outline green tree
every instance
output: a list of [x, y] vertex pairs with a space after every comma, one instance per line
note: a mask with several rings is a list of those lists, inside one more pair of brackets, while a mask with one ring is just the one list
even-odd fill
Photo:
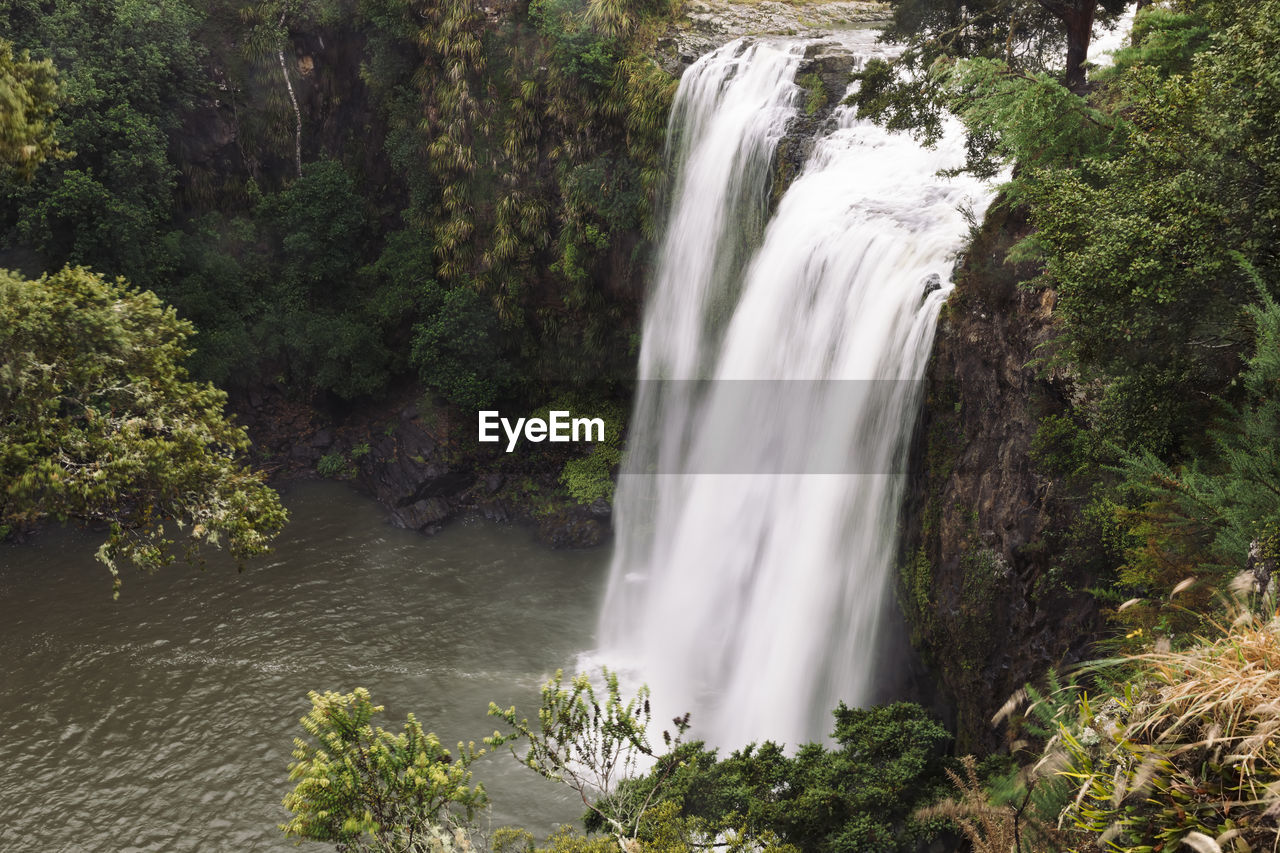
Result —
[[289, 30], [298, 24], [324, 22], [337, 16], [336, 4], [325, 0], [261, 0], [261, 2], [245, 4], [241, 10], [242, 18], [249, 28], [244, 41], [244, 49], [251, 61], [260, 62], [270, 60], [279, 70], [279, 75], [290, 105], [294, 122], [293, 143], [293, 160], [296, 178], [303, 176], [303, 116], [289, 69], [286, 52], [293, 53]]
[[1123, 123], [1089, 104], [1046, 72], [1015, 71], [1004, 60], [978, 58], [939, 66], [932, 76], [941, 89], [941, 98], [949, 110], [960, 118], [969, 132], [969, 152], [965, 170], [992, 178], [1003, 166], [1016, 165], [1021, 176], [1006, 185], [1006, 201], [1018, 201], [1023, 185], [1039, 176], [1038, 171], [1101, 154], [1124, 129]]
[[48, 0], [11, 0], [0, 5], [0, 29], [19, 51], [28, 51], [34, 60], [49, 60], [59, 70], [65, 94], [55, 114], [60, 144], [75, 156], [46, 162], [30, 182], [9, 189], [0, 207], [0, 233], [6, 247], [35, 251], [49, 270], [73, 263], [127, 278], [136, 285], [154, 288], [164, 281], [169, 265], [161, 240], [170, 227], [179, 172], [170, 154], [170, 138], [210, 83], [202, 61], [206, 51], [192, 38], [201, 16], [182, 0]]
[[[508, 725], [506, 734], [497, 732], [485, 741], [493, 747], [508, 746], [519, 761], [545, 778], [564, 783], [577, 792], [599, 828], [607, 829], [624, 853], [631, 850], [635, 840], [645, 829], [649, 807], [657, 801], [675, 765], [664, 759], [649, 742], [650, 705], [648, 687], [641, 687], [634, 698], [623, 700], [617, 674], [604, 670], [604, 695], [598, 697], [589, 677], [579, 673], [566, 687], [561, 670], [543, 686], [536, 725], [519, 716], [514, 706], [504, 710], [491, 703], [488, 713]], [[637, 772], [643, 761], [658, 761], [646, 789], [619, 790], [619, 784]], [[688, 725], [688, 714], [673, 721], [676, 733], [662, 732], [667, 754], [676, 749]], [[516, 753], [516, 744], [523, 744], [525, 754]]]
[[1280, 2], [1266, 1], [1244, 9], [1194, 56], [1189, 73], [1171, 73], [1148, 52], [1133, 65], [1119, 67], [1108, 92], [1118, 129], [1107, 146], [1092, 155], [1027, 175], [1024, 183], [1036, 230], [1028, 246], [1045, 261], [1043, 283], [1056, 288], [1066, 354], [1088, 382], [1101, 386], [1091, 407], [1094, 425], [1129, 449], [1144, 446], [1163, 458], [1198, 450], [1216, 395], [1226, 392], [1251, 338], [1244, 306], [1255, 300], [1256, 286], [1239, 262], [1240, 256], [1268, 282], [1277, 281], [1276, 245], [1280, 229], [1280, 73], [1267, 57], [1280, 50]]
[[289, 779], [298, 783], [283, 801], [294, 817], [280, 827], [286, 836], [335, 843], [340, 853], [407, 853], [411, 851], [470, 849], [466, 828], [477, 810], [488, 802], [482, 785], [471, 786], [470, 765], [484, 753], [459, 743], [456, 760], [409, 713], [402, 732], [396, 735], [370, 723], [373, 716], [385, 709], [374, 705], [366, 688], [358, 688], [350, 694], [310, 692], [311, 710], [300, 722], [310, 739], [295, 739]]
[[1032, 231], [1010, 254], [1011, 260], [1040, 262], [1045, 271], [1034, 283], [1053, 288], [1060, 333], [1054, 357], [1067, 366], [1085, 395], [1080, 409], [1090, 427], [1128, 450], [1144, 446], [1162, 458], [1198, 452], [1215, 396], [1227, 391], [1249, 339], [1244, 306], [1254, 300], [1254, 285], [1235, 258], [1239, 254], [1268, 281], [1275, 281], [1274, 244], [1280, 236], [1280, 145], [1280, 79], [1268, 56], [1280, 49], [1279, 4], [1268, 0], [1239, 10], [1216, 32], [1226, 2], [1187, 3], [1177, 14], [1151, 8], [1138, 14], [1136, 30], [1142, 41], [1122, 53], [1102, 88], [1085, 100], [1044, 74], [1023, 72], [997, 59], [966, 60], [933, 74], [985, 157], [1017, 166], [1008, 197], [1029, 207]]
[[510, 391], [511, 365], [505, 355], [501, 321], [494, 312], [491, 302], [465, 284], [446, 290], [432, 288], [432, 299], [419, 306], [427, 318], [415, 326], [410, 357], [424, 384], [462, 408], [484, 408], [493, 405]]
[[[941, 131], [946, 102], [936, 71], [952, 62], [978, 58], [1002, 61], [1012, 71], [1032, 74], [1049, 72], [1075, 94], [1086, 89], [1086, 61], [1095, 19], [1112, 20], [1127, 6], [1124, 0], [980, 0], [971, 3], [959, 0], [905, 0], [892, 4], [892, 17], [881, 39], [905, 46], [892, 60], [873, 59], [859, 72], [860, 88], [852, 97], [860, 113], [894, 128], [911, 130], [929, 140], [936, 140]], [[970, 140], [981, 145], [980, 136]]]
[[[654, 802], [675, 802], [684, 816], [699, 819], [715, 833], [727, 829], [755, 839], [775, 838], [800, 849], [862, 853], [869, 851], [911, 851], [939, 830], [941, 821], [921, 822], [912, 818], [915, 810], [940, 798], [947, 788], [946, 769], [951, 765], [944, 752], [951, 735], [921, 707], [907, 702], [867, 709], [847, 708], [842, 702], [835, 711], [835, 748], [806, 743], [791, 757], [775, 742], [752, 745], [721, 760], [699, 742], [685, 745], [673, 754], [669, 769], [661, 764], [656, 771], [670, 773]], [[653, 774], [622, 785], [620, 796], [633, 800], [652, 795]]]
[[[257, 374], [263, 351], [264, 317], [279, 318], [268, 307], [279, 309], [281, 304], [269, 302], [276, 272], [269, 246], [262, 239], [258, 223], [248, 216], [226, 216], [216, 211], [189, 220], [184, 231], [172, 231], [166, 238], [166, 251], [175, 263], [175, 271], [165, 283], [164, 297], [200, 331], [196, 349], [189, 366], [194, 376], [226, 388]], [[278, 328], [270, 332], [278, 342]]]
[[185, 344], [195, 331], [152, 293], [135, 291], [120, 279], [114, 283], [84, 269], [70, 268], [34, 281], [0, 270], [0, 533], [49, 518], [107, 525], [109, 533], [97, 556], [111, 570], [117, 592], [121, 560], [149, 570], [171, 562], [176, 538], [190, 560], [202, 544], [226, 545], [237, 560], [262, 553], [287, 519], [276, 493], [238, 460], [250, 444], [244, 431], [224, 416], [225, 395], [212, 386], [189, 382], [183, 363], [192, 351]]
[[12, 45], [0, 38], [0, 177], [11, 175], [23, 180], [29, 179], [38, 165], [57, 152], [53, 116], [61, 90], [52, 63], [47, 60], [33, 62], [27, 53], [15, 56]]
[[358, 195], [353, 179], [340, 163], [328, 160], [312, 163], [304, 177], [296, 179], [280, 192], [264, 198], [258, 208], [260, 228], [271, 238], [273, 275], [265, 287], [266, 300], [274, 309], [254, 324], [266, 356], [282, 356], [287, 366], [286, 374], [296, 381], [350, 399], [380, 392], [404, 361], [386, 345], [386, 334], [395, 317], [380, 316], [378, 295], [361, 274], [362, 256], [368, 245], [369, 228], [365, 201]]
[[1229, 407], [1218, 425], [1209, 431], [1215, 451], [1174, 469], [1148, 450], [1127, 454], [1122, 470], [1130, 485], [1149, 501], [1139, 518], [1157, 530], [1160, 540], [1166, 543], [1188, 530], [1193, 541], [1204, 548], [1194, 552], [1201, 570], [1217, 566], [1219, 573], [1252, 569], [1259, 592], [1266, 592], [1280, 556], [1280, 394], [1280, 306], [1264, 290], [1261, 304], [1248, 308], [1255, 325], [1255, 350], [1240, 380], [1248, 396], [1243, 406]]

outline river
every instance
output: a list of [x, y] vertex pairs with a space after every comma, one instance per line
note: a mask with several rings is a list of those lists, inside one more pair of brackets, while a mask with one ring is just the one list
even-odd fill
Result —
[[[432, 538], [390, 527], [378, 506], [339, 483], [296, 483], [284, 495], [292, 516], [272, 555], [236, 574], [235, 567], [214, 559], [204, 572], [179, 564], [152, 576], [126, 573], [119, 602], [111, 601], [109, 573], [91, 557], [101, 538], [76, 530], [47, 530], [31, 543], [0, 548], [0, 850], [93, 851], [296, 850], [276, 826], [286, 818], [287, 767], [309, 690], [348, 690], [364, 685], [387, 710], [381, 725], [397, 731], [409, 710], [447, 745], [491, 733], [496, 726], [485, 714], [489, 700], [535, 713], [539, 687], [559, 666], [572, 667], [577, 653], [590, 645], [608, 558], [607, 551], [553, 552], [536, 542], [529, 530], [477, 521], [457, 523]], [[541, 836], [581, 815], [581, 804], [568, 789], [540, 779], [507, 754], [495, 754], [475, 766], [492, 799], [491, 826], [521, 824]]]

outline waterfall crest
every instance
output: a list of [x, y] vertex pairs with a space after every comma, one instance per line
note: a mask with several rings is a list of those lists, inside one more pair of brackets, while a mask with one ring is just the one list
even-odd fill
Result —
[[805, 44], [738, 41], [700, 59], [683, 76], [673, 109], [670, 152], [675, 190], [645, 315], [630, 445], [615, 507], [618, 536], [599, 631], [601, 660], [650, 684], [660, 720], [689, 710], [697, 736], [727, 748], [766, 738], [791, 745], [826, 737], [836, 701], [862, 705], [873, 695], [881, 618], [889, 605], [906, 447], [920, 405], [919, 389], [955, 254], [968, 228], [962, 207], [981, 217], [989, 188], [971, 179], [941, 179], [937, 171], [963, 162], [963, 136], [953, 131], [933, 151], [856, 118], [843, 106], [765, 225], [770, 159], [798, 105], [800, 90], [794, 82]]

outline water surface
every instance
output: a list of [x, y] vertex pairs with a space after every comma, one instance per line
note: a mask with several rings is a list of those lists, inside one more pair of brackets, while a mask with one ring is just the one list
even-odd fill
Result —
[[[447, 745], [491, 733], [495, 722], [484, 715], [489, 700], [534, 712], [539, 686], [558, 666], [572, 667], [576, 653], [588, 646], [603, 581], [605, 551], [551, 552], [526, 530], [475, 521], [456, 524], [433, 538], [389, 527], [379, 507], [337, 483], [294, 485], [284, 497], [293, 517], [272, 556], [251, 564], [243, 574], [216, 560], [203, 572], [178, 564], [154, 576], [127, 573], [119, 602], [111, 602], [108, 572], [91, 557], [102, 537], [77, 531], [45, 531], [30, 544], [0, 546], [0, 850], [63, 851], [296, 850], [280, 833], [291, 745], [310, 690], [348, 690], [364, 685], [387, 710], [382, 725], [397, 730], [409, 710]], [[580, 816], [582, 806], [569, 789], [545, 782], [504, 754], [484, 758], [475, 771], [493, 799], [492, 826], [519, 823], [541, 835]]]

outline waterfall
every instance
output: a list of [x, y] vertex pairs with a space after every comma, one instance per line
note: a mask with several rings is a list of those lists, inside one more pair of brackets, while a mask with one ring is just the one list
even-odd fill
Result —
[[[689, 710], [696, 736], [729, 748], [768, 738], [791, 746], [828, 736], [835, 703], [864, 704], [873, 696], [882, 620], [890, 604], [906, 445], [919, 410], [921, 381], [952, 266], [967, 229], [964, 207], [980, 218], [990, 190], [973, 179], [942, 179], [936, 173], [963, 161], [963, 139], [957, 129], [931, 150], [857, 119], [841, 106], [767, 223], [771, 159], [802, 99], [794, 79], [804, 57], [804, 42], [736, 42], [703, 57], [684, 73], [674, 105], [669, 138], [675, 188], [644, 317], [636, 404], [615, 509], [617, 540], [599, 630], [600, 660], [651, 686], [658, 721]], [[863, 34], [862, 57], [878, 48]]]

